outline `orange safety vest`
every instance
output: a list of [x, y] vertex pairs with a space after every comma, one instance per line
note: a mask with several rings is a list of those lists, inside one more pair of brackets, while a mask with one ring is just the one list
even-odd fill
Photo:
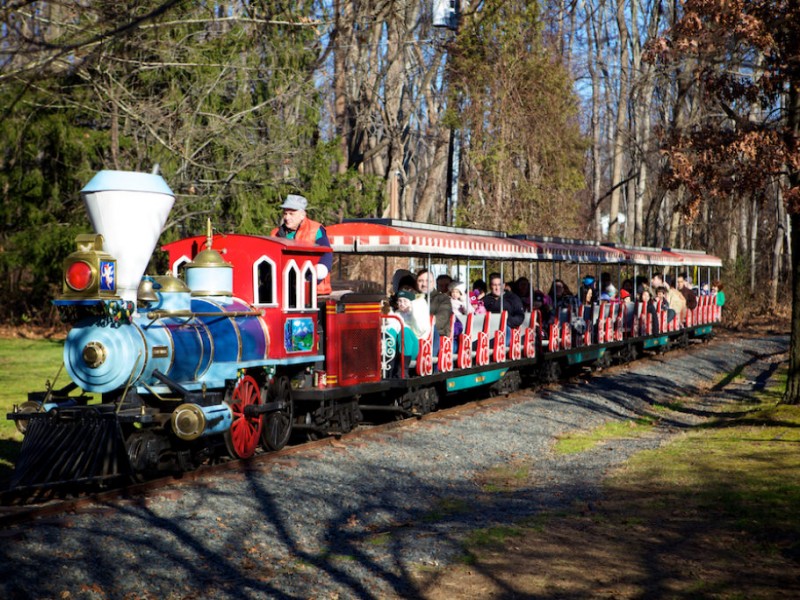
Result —
[[[306, 217], [301, 223], [297, 230], [293, 239], [298, 241], [302, 241], [312, 245], [316, 244], [316, 236], [319, 231], [321, 224]], [[330, 272], [325, 278], [317, 283], [317, 295], [329, 295], [332, 290], [330, 278]], [[281, 228], [277, 227], [272, 230], [271, 236], [277, 236], [280, 229]]]

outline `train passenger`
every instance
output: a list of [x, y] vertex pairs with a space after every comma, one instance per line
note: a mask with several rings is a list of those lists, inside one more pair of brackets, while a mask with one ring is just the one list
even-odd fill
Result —
[[644, 275], [640, 275], [635, 278], [634, 286], [635, 284], [635, 290], [637, 295], [644, 289], [648, 289], [652, 299], [653, 291], [650, 287], [650, 282], [648, 278]]
[[[407, 324], [402, 325], [403, 335], [403, 343], [401, 349], [400, 336], [401, 326], [393, 318], [386, 321], [388, 334], [393, 338], [392, 347], [397, 349], [393, 356], [389, 373], [389, 378], [408, 377], [408, 371], [411, 361], [417, 359], [419, 350], [419, 338]], [[401, 292], [406, 300], [402, 301], [404, 309], [408, 298], [416, 298], [415, 292], [405, 289], [394, 296], [395, 308], [388, 301], [382, 308], [382, 312], [399, 316], [405, 322], [405, 317], [396, 309]], [[405, 372], [401, 373], [400, 349], [403, 353], [403, 363], [405, 366]]]
[[430, 302], [429, 309], [429, 314], [435, 318], [436, 330], [440, 336], [450, 336], [450, 318], [453, 313], [449, 296], [438, 291], [435, 286], [435, 282], [431, 273], [426, 269], [421, 269], [417, 275], [417, 287], [421, 295]]
[[[449, 292], [453, 313], [464, 318], [473, 311], [471, 303], [467, 298], [466, 291], [466, 285], [458, 281], [452, 281], [449, 286]], [[454, 319], [453, 334], [453, 351], [457, 353], [459, 336], [463, 333], [464, 325], [460, 319]]]
[[502, 309], [508, 312], [507, 326], [510, 330], [518, 327], [523, 323], [525, 316], [525, 312], [520, 297], [510, 291], [504, 291], [504, 284], [501, 277], [497, 272], [490, 275], [490, 291], [484, 298], [484, 305], [488, 313], [500, 313], [502, 303]]
[[536, 289], [533, 294], [533, 303], [531, 306], [532, 310], [539, 310], [541, 314], [541, 323], [548, 323], [550, 318], [550, 307], [549, 298], [545, 295], [543, 291]]
[[475, 314], [485, 314], [486, 310], [484, 305], [483, 300], [488, 290], [485, 282], [481, 279], [476, 279], [472, 285], [472, 291], [470, 295], [470, 300]]
[[414, 293], [414, 291], [403, 285], [397, 295], [397, 313], [403, 320], [406, 326], [419, 338], [425, 338], [430, 332], [430, 322], [426, 303]]
[[621, 287], [619, 291], [619, 299], [622, 301], [631, 301], [633, 296], [634, 288], [634, 284], [632, 279], [628, 278], [622, 281]]
[[556, 279], [550, 288], [548, 295], [556, 307], [560, 308], [569, 307], [573, 296], [569, 288], [564, 281], [560, 279]]
[[673, 321], [676, 315], [675, 311], [671, 308], [667, 298], [668, 289], [663, 285], [656, 288], [656, 299], [660, 304], [661, 311], [667, 311], [667, 322], [670, 323]]
[[599, 289], [601, 293], [606, 290], [607, 286], [611, 283], [611, 274], [608, 272], [601, 272], [600, 283]]
[[686, 308], [690, 310], [696, 309], [698, 302], [695, 294], [691, 287], [691, 280], [686, 273], [680, 273], [677, 278], [677, 284], [678, 290], [684, 297], [686, 301]]
[[679, 319], [678, 326], [685, 320], [686, 308], [686, 302], [684, 296], [674, 288], [669, 285], [669, 279], [658, 273], [653, 276], [651, 283], [652, 287], [656, 288], [661, 287], [665, 287], [667, 291], [665, 296], [670, 308]]
[[579, 300], [581, 305], [590, 305], [597, 301], [597, 296], [595, 286], [595, 280], [593, 276], [585, 276], [582, 280], [582, 284], [579, 289]]
[[463, 282], [457, 281], [452, 281], [449, 285], [449, 294], [454, 314], [459, 314], [465, 316], [473, 311], [471, 303], [467, 298], [466, 293], [466, 286]]
[[532, 303], [531, 296], [531, 287], [528, 278], [523, 276], [517, 279], [514, 285], [513, 291], [518, 295], [523, 304], [523, 306], [526, 312], [530, 312]]
[[612, 284], [608, 283], [600, 295], [600, 301], [614, 302], [618, 301], [617, 295], [617, 291], [616, 287]]
[[716, 302], [717, 306], [724, 306], [725, 302], [725, 294], [723, 290], [723, 285], [720, 280], [716, 280], [712, 283], [711, 292], [712, 296], [716, 295]]
[[449, 295], [449, 286], [452, 281], [452, 277], [446, 274], [440, 274], [436, 279], [436, 289], [441, 293]]
[[401, 280], [405, 278], [410, 278], [414, 282], [412, 287], [416, 288], [416, 280], [413, 276], [412, 272], [406, 269], [397, 269], [393, 275], [392, 280], [392, 287], [391, 294], [396, 295], [400, 288], [400, 284]]
[[[301, 195], [289, 194], [281, 206], [283, 210], [283, 216], [278, 227], [274, 228], [271, 233], [272, 236], [302, 241], [324, 247], [330, 248], [330, 243], [325, 228], [319, 223], [307, 217], [308, 200]], [[333, 258], [332, 253], [324, 253], [316, 266], [317, 284], [317, 295], [326, 295], [331, 293], [330, 273], [332, 266]]]
[[657, 335], [659, 332], [658, 314], [656, 309], [655, 302], [650, 293], [649, 287], [645, 287], [639, 294], [639, 301], [643, 306], [642, 315], [643, 319], [646, 315], [650, 316], [652, 330], [652, 334]]

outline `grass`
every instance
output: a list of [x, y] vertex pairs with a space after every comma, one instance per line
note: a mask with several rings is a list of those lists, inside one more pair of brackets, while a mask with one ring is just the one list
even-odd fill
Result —
[[573, 454], [587, 451], [604, 442], [617, 439], [640, 437], [652, 431], [654, 424], [653, 419], [648, 417], [641, 417], [630, 420], [608, 422], [590, 431], [583, 431], [571, 432], [558, 437], [554, 448], [556, 452], [563, 454]]
[[[742, 598], [772, 598], [800, 588], [800, 577], [796, 569], [800, 556], [800, 477], [800, 406], [779, 405], [786, 379], [785, 370], [772, 373], [766, 389], [736, 403], [734, 416], [712, 417], [657, 449], [640, 452], [605, 480], [603, 499], [591, 507], [548, 513], [535, 522], [524, 522], [472, 532], [465, 544], [466, 566], [438, 585], [440, 590], [460, 590], [464, 598], [477, 588], [486, 596], [503, 591], [523, 597], [592, 597], [600, 590], [609, 597]], [[608, 424], [591, 432], [572, 434], [563, 440], [569, 450], [590, 447], [607, 439], [645, 432], [654, 426], [646, 421]], [[546, 581], [532, 576], [546, 572]], [[722, 383], [733, 382], [737, 373]]]
[[[63, 342], [44, 339], [31, 340], [18, 338], [4, 339], [0, 338], [0, 480], [5, 480], [9, 477], [20, 448], [22, 436], [17, 430], [13, 421], [6, 419], [6, 414], [13, 410], [13, 406], [21, 404], [26, 401], [28, 392], [45, 390], [47, 380], [53, 381], [62, 362]], [[66, 385], [69, 380], [63, 370], [55, 385]]]
[[510, 539], [522, 537], [525, 532], [524, 528], [517, 526], [495, 526], [473, 531], [467, 536], [466, 545], [471, 548], [481, 547], [488, 548], [499, 548], [505, 545]]
[[[3, 416], [12, 410], [13, 406], [21, 404], [26, 401], [28, 392], [45, 390], [47, 380], [53, 381], [62, 362], [63, 341], [18, 339], [0, 339], [0, 410]], [[22, 437], [17, 433], [13, 422], [2, 418], [0, 422], [0, 440], [12, 440], [21, 441]], [[65, 385], [69, 380], [63, 370], [55, 385]]]
[[712, 510], [741, 529], [759, 537], [767, 530], [783, 531], [800, 540], [800, 527], [793, 507], [800, 506], [800, 481], [797, 476], [800, 471], [800, 407], [775, 405], [753, 411], [735, 421], [711, 423], [681, 438], [663, 449], [643, 452], [633, 457], [626, 468], [608, 482], [612, 489], [636, 486], [657, 491], [663, 504], [683, 507], [687, 513]]

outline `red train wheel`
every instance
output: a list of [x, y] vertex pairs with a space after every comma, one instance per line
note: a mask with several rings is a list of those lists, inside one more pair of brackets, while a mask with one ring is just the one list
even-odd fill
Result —
[[226, 440], [230, 454], [235, 458], [249, 458], [254, 454], [262, 432], [262, 420], [260, 416], [248, 417], [245, 413], [245, 408], [250, 405], [258, 405], [261, 401], [259, 386], [254, 378], [250, 376], [245, 376], [237, 383], [229, 403], [233, 412], [233, 420], [230, 429], [226, 435]]

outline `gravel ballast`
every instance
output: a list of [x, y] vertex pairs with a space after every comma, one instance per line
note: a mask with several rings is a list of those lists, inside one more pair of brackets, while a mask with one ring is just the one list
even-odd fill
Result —
[[[543, 390], [520, 392], [513, 402], [477, 406], [456, 416], [441, 414], [392, 431], [335, 441], [328, 447], [287, 456], [276, 463], [161, 490], [150, 497], [95, 508], [77, 514], [1, 529], [0, 598], [398, 598], [414, 596], [413, 571], [449, 565], [463, 555], [462, 539], [473, 529], [510, 524], [547, 510], [589, 503], [598, 497], [603, 475], [639, 450], [656, 447], [701, 418], [688, 412], [660, 414], [663, 423], [651, 434], [638, 438], [614, 440], [580, 454], [562, 455], [551, 451], [557, 435], [572, 430], [593, 428], [607, 421], [629, 419], [646, 413], [653, 403], [665, 403], [702, 392], [740, 368], [742, 375], [702, 395], [709, 408], [740, 400], [762, 385], [788, 347], [788, 335], [752, 339], [725, 338], [681, 352], [647, 358], [584, 383], [572, 383]], [[488, 469], [522, 463], [529, 469], [526, 480], [512, 488], [488, 491], [478, 483]]]

